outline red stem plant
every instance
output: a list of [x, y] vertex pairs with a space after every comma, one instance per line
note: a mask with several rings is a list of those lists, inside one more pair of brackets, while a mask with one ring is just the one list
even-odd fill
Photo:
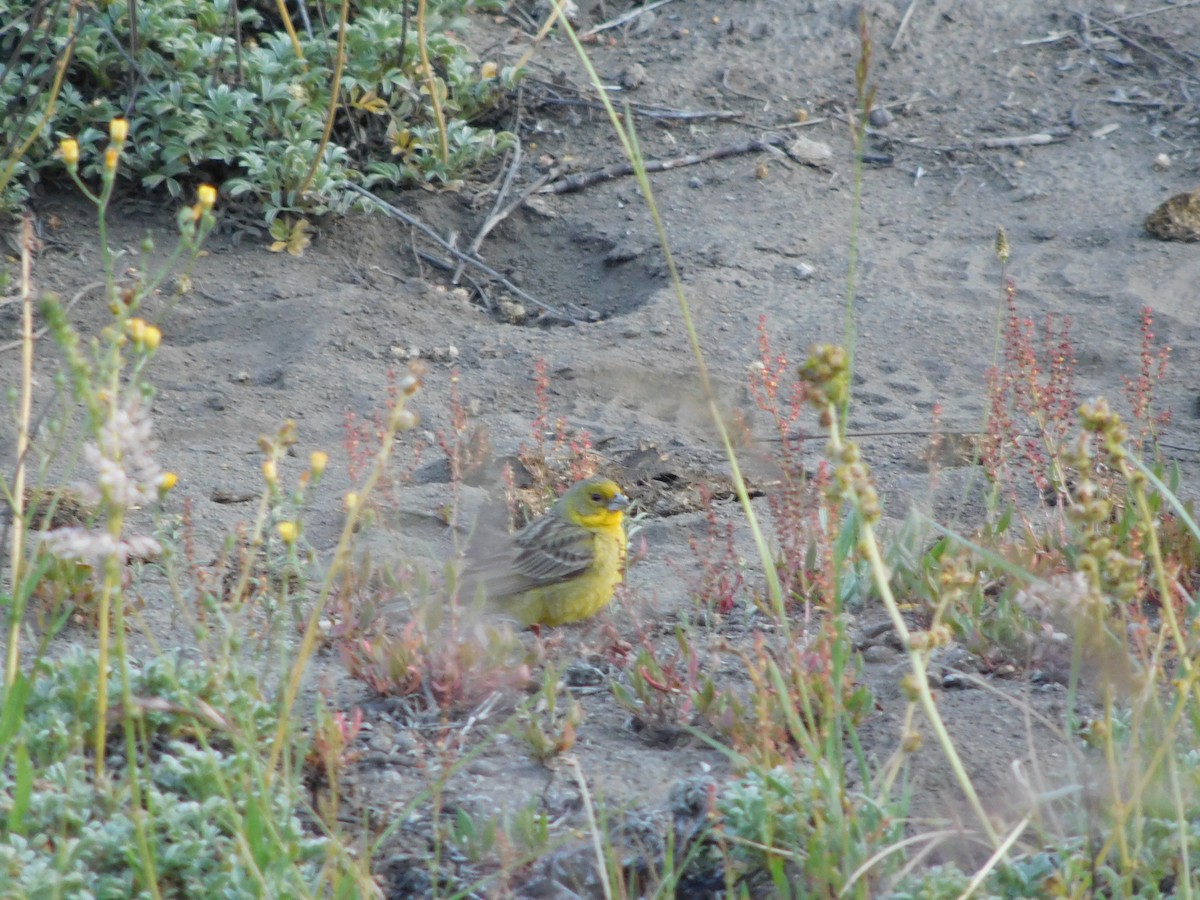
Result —
[[822, 460], [816, 474], [811, 476], [804, 467], [802, 450], [806, 436], [798, 429], [797, 422], [809, 402], [808, 387], [795, 377], [796, 367], [785, 354], [772, 351], [765, 316], [760, 316], [758, 330], [759, 359], [750, 367], [749, 389], [758, 409], [767, 415], [780, 448], [776, 459], [781, 483], [766, 493], [778, 546], [776, 565], [785, 598], [803, 598], [806, 602], [830, 597], [833, 560], [829, 530], [838, 519], [823, 501], [829, 482], [828, 465]]
[[1146, 306], [1141, 313], [1140, 332], [1139, 373], [1135, 379], [1125, 378], [1126, 395], [1130, 403], [1133, 421], [1140, 425], [1134, 446], [1139, 453], [1143, 451], [1146, 440], [1156, 438], [1159, 430], [1170, 423], [1171, 411], [1154, 412], [1154, 392], [1157, 385], [1164, 379], [1171, 349], [1168, 345], [1155, 346], [1156, 336], [1153, 329], [1153, 310]]
[[1006, 485], [1014, 502], [1016, 497], [1014, 482], [1008, 478], [1014, 468], [1026, 472], [1043, 495], [1064, 498], [1068, 479], [1061, 463], [1066, 442], [1075, 425], [1077, 402], [1074, 381], [1076, 359], [1070, 341], [1070, 317], [1046, 316], [1039, 341], [1034, 319], [1021, 316], [1016, 305], [1016, 286], [1011, 279], [1006, 282], [1007, 319], [1004, 328], [1003, 363], [987, 372], [988, 415], [987, 430], [981, 451], [981, 462], [994, 485]]

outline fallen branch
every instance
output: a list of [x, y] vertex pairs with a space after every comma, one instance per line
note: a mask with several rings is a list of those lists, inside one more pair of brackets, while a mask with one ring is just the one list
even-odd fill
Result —
[[[578, 318], [560, 309], [543, 302], [524, 291], [487, 264], [470, 254], [463, 252], [444, 239], [431, 228], [412, 215], [388, 203], [371, 192], [352, 182], [343, 182], [344, 187], [363, 196], [389, 215], [412, 227], [455, 258], [478, 270], [502, 285], [511, 293], [557, 319], [573, 324], [580, 324], [589, 318], [589, 311], [575, 304], [569, 304], [578, 310], [583, 318]], [[454, 267], [450, 265], [449, 270], [454, 272]]]
[[[729, 120], [743, 117], [745, 113], [733, 110], [687, 110], [638, 104], [629, 104], [629, 107], [635, 116], [651, 119], [685, 121], [708, 120]], [[539, 100], [533, 105], [544, 106], [568, 106], [599, 110], [606, 109], [602, 103], [581, 98], [547, 97]]]
[[[724, 158], [751, 153], [767, 151], [792, 143], [793, 138], [785, 135], [770, 135], [766, 137], [719, 147], [712, 150], [666, 160], [647, 160], [644, 165], [647, 173], [663, 172]], [[628, 163], [619, 163], [597, 170], [569, 175], [541, 188], [539, 193], [561, 194], [574, 192], [599, 183], [634, 174], [633, 166]]]
[[1066, 140], [1067, 135], [1056, 135], [1048, 133], [1036, 133], [1030, 135], [996, 138], [990, 138], [978, 140], [978, 147], [986, 149], [993, 149], [1041, 145], [1045, 145]]
[[630, 10], [607, 21], [594, 26], [581, 34], [584, 38], [592, 36], [605, 30], [621, 26], [635, 19], [645, 13], [671, 2], [671, 0], [658, 0], [655, 2]]

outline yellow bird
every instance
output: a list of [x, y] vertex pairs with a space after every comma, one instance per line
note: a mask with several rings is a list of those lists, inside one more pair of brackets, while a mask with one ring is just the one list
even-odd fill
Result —
[[462, 576], [467, 597], [480, 589], [487, 598], [489, 608], [518, 619], [523, 625], [555, 626], [592, 617], [609, 603], [623, 575], [626, 547], [623, 515], [630, 502], [616, 483], [604, 477], [593, 477], [576, 483], [554, 503], [550, 510], [518, 531], [501, 551], [471, 562]]

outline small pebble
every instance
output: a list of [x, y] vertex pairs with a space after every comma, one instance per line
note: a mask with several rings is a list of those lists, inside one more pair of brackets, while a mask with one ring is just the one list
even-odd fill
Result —
[[647, 72], [644, 66], [638, 63], [633, 63], [622, 71], [619, 78], [620, 85], [627, 90], [634, 90], [641, 86], [647, 80]]
[[874, 127], [880, 128], [884, 128], [892, 124], [894, 118], [890, 111], [881, 107], [876, 107], [871, 110], [868, 117], [869, 124]]
[[864, 649], [862, 655], [864, 662], [871, 663], [887, 663], [893, 661], [897, 655], [897, 651], [892, 648], [882, 644], [873, 644]]
[[511, 300], [503, 299], [498, 303], [500, 314], [511, 324], [515, 325], [520, 324], [526, 319], [527, 315], [525, 307], [521, 304]]
[[468, 772], [475, 775], [486, 777], [494, 777], [500, 774], [499, 767], [493, 762], [486, 759], [478, 758], [468, 765]]
[[815, 267], [807, 263], [798, 263], [793, 267], [796, 277], [802, 280], [807, 280], [811, 278], [815, 272]]
[[569, 687], [580, 687], [595, 686], [604, 683], [605, 677], [601, 670], [583, 661], [575, 661], [568, 666], [564, 673], [564, 680]]
[[1163, 171], [1171, 167], [1172, 161], [1169, 155], [1165, 153], [1159, 153], [1154, 160], [1154, 168], [1159, 171]]

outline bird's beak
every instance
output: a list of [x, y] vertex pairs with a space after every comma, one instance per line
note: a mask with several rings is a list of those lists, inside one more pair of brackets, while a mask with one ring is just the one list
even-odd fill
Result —
[[624, 494], [618, 493], [611, 498], [606, 506], [609, 511], [619, 511], [624, 510], [629, 506], [630, 501]]

